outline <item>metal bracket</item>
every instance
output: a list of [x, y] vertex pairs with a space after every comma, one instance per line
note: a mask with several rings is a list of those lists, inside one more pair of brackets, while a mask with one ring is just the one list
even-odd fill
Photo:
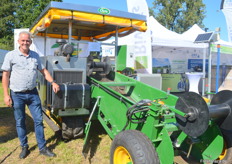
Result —
[[93, 108], [92, 112], [91, 113], [88, 121], [86, 125], [85, 132], [86, 135], [85, 136], [83, 148], [82, 153], [82, 155], [86, 158], [88, 153], [87, 146], [89, 139], [89, 134], [91, 125], [91, 121], [94, 113], [96, 109], [98, 103], [101, 97], [99, 96], [98, 96]]

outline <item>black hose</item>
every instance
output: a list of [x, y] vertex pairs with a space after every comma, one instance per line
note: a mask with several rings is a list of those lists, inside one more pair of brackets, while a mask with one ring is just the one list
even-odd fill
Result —
[[[136, 124], [138, 124], [146, 121], [146, 117], [144, 112], [146, 112], [151, 109], [149, 109], [147, 106], [149, 102], [150, 103], [153, 101], [149, 100], [145, 99], [146, 100], [142, 100], [133, 105], [129, 108], [128, 108], [126, 116], [127, 116], [127, 120], [126, 124], [122, 130], [123, 131], [125, 130], [129, 123], [130, 122]], [[141, 113], [144, 115], [141, 117], [137, 117], [136, 113]]]
[[138, 117], [137, 118], [136, 113], [139, 113], [146, 112], [150, 109], [146, 106], [153, 101], [146, 99], [141, 100], [135, 104], [128, 108], [128, 105], [126, 101], [120, 96], [108, 90], [108, 89], [92, 80], [92, 84], [100, 88], [106, 92], [107, 93], [116, 98], [125, 104], [128, 109], [126, 114], [127, 120], [126, 124], [122, 130], [123, 131], [125, 130], [129, 123], [130, 122], [136, 124], [138, 124], [146, 121], [145, 113], [143, 117]]

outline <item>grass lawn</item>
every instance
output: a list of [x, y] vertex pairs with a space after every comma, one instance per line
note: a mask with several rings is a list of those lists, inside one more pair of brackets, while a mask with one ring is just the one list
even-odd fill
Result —
[[28, 141], [31, 152], [27, 158], [23, 159], [19, 159], [18, 157], [21, 150], [17, 136], [16, 131], [15, 125], [15, 121], [13, 115], [13, 110], [5, 106], [3, 100], [2, 84], [0, 83], [0, 138], [0, 163], [7, 164], [62, 164], [109, 164], [109, 155], [111, 140], [108, 136], [103, 129], [100, 124], [94, 124], [94, 127], [92, 127], [92, 133], [89, 148], [89, 153], [86, 159], [82, 156], [82, 151], [84, 139], [82, 138], [76, 139], [68, 142], [64, 142], [57, 136], [54, 133], [48, 126], [45, 122], [44, 125], [45, 135], [47, 142], [47, 146], [51, 149], [58, 155], [54, 158], [50, 158], [39, 155], [39, 153], [36, 141], [34, 132], [33, 121], [31, 117], [28, 108], [26, 111], [27, 115], [26, 120], [27, 129], [28, 133]]

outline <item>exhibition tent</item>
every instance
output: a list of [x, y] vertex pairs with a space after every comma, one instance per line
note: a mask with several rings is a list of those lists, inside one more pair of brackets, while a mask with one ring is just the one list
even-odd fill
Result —
[[[199, 43], [197, 44], [193, 42], [192, 38], [196, 38], [195, 34], [191, 31], [195, 31], [197, 28], [197, 26], [194, 26], [193, 29], [189, 29], [189, 31], [186, 31], [184, 35], [182, 34], [178, 34], [175, 32], [171, 31], [167, 29], [158, 22], [153, 16], [149, 17], [149, 21], [151, 32], [152, 42], [152, 46], [153, 68], [156, 67], [164, 67], [164, 62], [166, 66], [166, 67], [170, 67], [170, 68], [169, 72], [174, 73], [181, 73], [193, 71], [192, 69], [196, 66], [203, 57], [203, 53], [207, 53], [206, 49], [209, 45], [204, 43]], [[159, 70], [157, 69], [152, 69], [155, 70]]]
[[[210, 52], [212, 61], [210, 64], [211, 65], [210, 70], [211, 72], [212, 66], [214, 66], [213, 70], [215, 70], [215, 66], [223, 65], [232, 66], [232, 57], [231, 59], [232, 51], [232, 43], [221, 40], [216, 41], [210, 43], [210, 50], [209, 52], [209, 43], [193, 43], [199, 34], [205, 33], [205, 31], [200, 28], [197, 24], [193, 25], [190, 29], [181, 34], [178, 34], [167, 29], [152, 17], [150, 17], [149, 20], [152, 33], [152, 47], [153, 63], [153, 67], [162, 67], [169, 64], [171, 69], [170, 73], [181, 73], [194, 71], [193, 68], [197, 66], [203, 66], [202, 60], [204, 55], [208, 57]], [[213, 79], [215, 78], [215, 71], [212, 71]], [[220, 59], [219, 61], [218, 54], [220, 54]], [[220, 45], [220, 48], [217, 48], [217, 45]], [[206, 70], [208, 67], [206, 64]]]
[[[207, 55], [209, 53], [208, 49], [209, 45], [208, 43], [194, 43], [195, 40], [199, 34], [202, 34], [206, 32], [200, 28], [197, 24], [195, 24], [188, 30], [181, 34], [178, 34], [174, 32], [167, 29], [158, 22], [153, 16], [149, 17], [151, 33], [152, 41], [152, 51], [153, 57], [159, 58], [159, 57], [172, 59], [183, 59], [187, 60], [196, 59], [202, 59], [204, 53], [205, 54]], [[223, 64], [232, 65], [232, 59], [230, 56], [232, 53], [232, 43], [221, 40], [220, 40], [216, 42], [211, 42], [211, 52], [213, 57], [212, 60], [212, 65], [216, 65], [217, 64], [217, 60], [216, 56], [218, 51], [217, 46], [219, 44], [221, 45], [220, 52], [223, 56], [221, 58], [221, 63]], [[192, 67], [190, 65], [188, 62], [188, 68], [184, 67], [187, 69], [178, 70], [181, 72], [186, 72], [190, 70], [188, 69]], [[182, 64], [184, 63], [182, 60]], [[187, 63], [184, 64], [187, 65]], [[177, 70], [174, 71], [177, 72]]]
[[[194, 25], [188, 30], [181, 34], [171, 31], [166, 28], [162, 25], [152, 16], [148, 17], [148, 22], [151, 35], [152, 55], [152, 67], [156, 67], [163, 66], [168, 64], [171, 67], [170, 70], [171, 73], [176, 73], [189, 72], [194, 71], [193, 68], [198, 65], [202, 65], [203, 55], [207, 56], [209, 52], [209, 43], [194, 43], [194, 41], [199, 34], [205, 33], [205, 31], [201, 29], [198, 25]], [[131, 41], [130, 38], [122, 37], [124, 38], [119, 38], [119, 45], [128, 45], [128, 51], [132, 51], [129, 56], [134, 52], [131, 50], [134, 50], [133, 45], [130, 45]], [[216, 61], [215, 55], [217, 51], [217, 48], [216, 51], [213, 51], [213, 63], [211, 64], [216, 64], [214, 61]], [[226, 42], [221, 40], [212, 45], [219, 43], [223, 45], [229, 44]], [[229, 62], [232, 58], [229, 60], [222, 58]], [[224, 51], [221, 52], [224, 54]]]
[[[197, 24], [194, 24], [191, 28], [182, 34], [181, 35], [183, 38], [188, 40], [194, 42], [196, 38], [199, 34], [202, 34], [206, 32], [200, 28]], [[212, 52], [217, 52], [216, 45], [220, 44], [222, 49], [222, 53], [225, 54], [232, 54], [231, 47], [232, 49], [232, 43], [230, 42], [225, 41], [221, 39], [217, 40], [219, 41], [211, 42], [211, 48]]]
[[[218, 50], [217, 45], [220, 45], [220, 54], [222, 55], [221, 58], [221, 64], [232, 65], [232, 57], [231, 59], [232, 51], [232, 43], [225, 41], [221, 39], [217, 40], [219, 41], [211, 42], [210, 46], [211, 46], [210, 50], [212, 55], [212, 65], [216, 65], [217, 63], [217, 59], [216, 54], [217, 56]], [[183, 38], [184, 38], [190, 41], [194, 42], [196, 38], [199, 34], [202, 34], [206, 32], [200, 28], [197, 24], [195, 24], [188, 30], [182, 34], [181, 34]], [[207, 45], [206, 48], [208, 48], [209, 44], [205, 44]], [[195, 44], [197, 44], [196, 42]]]
[[205, 33], [205, 31], [200, 28], [197, 24], [194, 24], [190, 29], [181, 34], [182, 37], [190, 41], [194, 42], [196, 38], [198, 35], [199, 34]]
[[[188, 47], [203, 48], [207, 48], [208, 46], [208, 44], [204, 43], [194, 43], [195, 40], [198, 35], [201, 34], [205, 33], [205, 31], [200, 28], [197, 24], [195, 24], [188, 30], [181, 34], [179, 34], [175, 32], [169, 30], [162, 25], [152, 16], [149, 17], [150, 30], [151, 28], [152, 45], [161, 46], [183, 47]], [[220, 39], [220, 40], [216, 42], [213, 42], [211, 43], [216, 45], [219, 44], [222, 46], [228, 47], [232, 47], [232, 43], [224, 41]]]
[[[152, 45], [159, 46], [165, 46], [170, 47], [168, 46], [177, 47], [190, 47], [203, 48], [207, 45], [200, 43], [202, 44], [197, 44], [193, 43], [192, 38], [196, 36], [194, 36], [195, 30], [198, 27], [192, 26], [195, 28], [185, 32], [185, 34], [179, 34], [175, 32], [169, 30], [162, 25], [152, 16], [150, 16], [148, 21], [149, 21], [151, 33], [152, 43]], [[193, 30], [194, 32], [194, 33], [192, 32]]]

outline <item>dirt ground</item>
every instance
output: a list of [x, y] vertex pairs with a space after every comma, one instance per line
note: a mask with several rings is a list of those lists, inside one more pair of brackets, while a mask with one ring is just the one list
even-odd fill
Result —
[[109, 155], [111, 140], [105, 133], [100, 124], [95, 124], [96, 127], [93, 127], [94, 131], [91, 136], [90, 140], [90, 144], [87, 158], [85, 159], [82, 153], [84, 138], [77, 139], [67, 142], [62, 141], [48, 126], [45, 122], [44, 124], [45, 128], [45, 134], [47, 141], [47, 145], [53, 152], [57, 154], [57, 157], [51, 158], [40, 155], [38, 149], [35, 138], [32, 118], [31, 118], [29, 113], [27, 113], [27, 122], [28, 138], [30, 153], [28, 157], [24, 159], [19, 159], [19, 154], [21, 150], [17, 136], [15, 127], [15, 123], [12, 109], [8, 108], [0, 108], [0, 163], [9, 164], [27, 164], [31, 163], [36, 164], [82, 164], [109, 164]]

